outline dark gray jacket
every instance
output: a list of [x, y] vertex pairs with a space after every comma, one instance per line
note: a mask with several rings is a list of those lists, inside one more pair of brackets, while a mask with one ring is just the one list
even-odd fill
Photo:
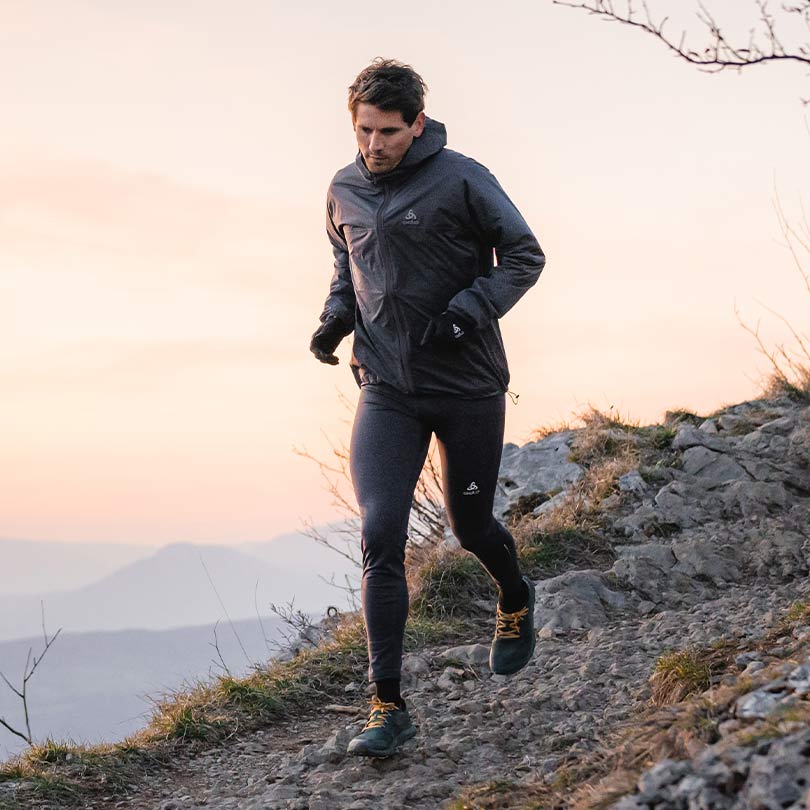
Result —
[[[320, 321], [333, 314], [355, 330], [351, 365], [359, 383], [383, 381], [406, 393], [482, 396], [507, 391], [509, 373], [498, 321], [538, 279], [546, 258], [527, 224], [494, 177], [482, 164], [446, 148], [445, 125], [428, 118], [422, 135], [415, 140], [399, 165], [390, 172], [376, 175], [368, 171], [361, 156], [336, 174], [329, 188], [327, 200], [327, 230], [335, 258], [335, 270]], [[459, 346], [419, 348], [419, 342], [430, 318], [448, 309], [476, 325]]]

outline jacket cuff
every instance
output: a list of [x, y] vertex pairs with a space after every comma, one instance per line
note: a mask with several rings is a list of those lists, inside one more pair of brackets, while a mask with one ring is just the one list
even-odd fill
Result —
[[329, 309], [325, 309], [320, 316], [321, 323], [325, 323], [330, 319], [336, 320], [340, 325], [344, 331], [345, 335], [350, 334], [354, 329], [354, 319], [352, 318], [351, 322], [341, 313], [335, 312]]

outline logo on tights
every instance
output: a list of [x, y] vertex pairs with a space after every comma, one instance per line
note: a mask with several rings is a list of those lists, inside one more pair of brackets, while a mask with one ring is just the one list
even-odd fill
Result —
[[478, 495], [480, 492], [479, 488], [473, 480], [462, 494], [467, 496], [474, 495]]

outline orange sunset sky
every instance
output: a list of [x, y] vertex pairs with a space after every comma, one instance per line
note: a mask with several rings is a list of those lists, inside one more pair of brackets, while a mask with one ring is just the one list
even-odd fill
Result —
[[[346, 107], [346, 88], [359, 70], [378, 54], [412, 63], [429, 84], [427, 114], [447, 124], [450, 146], [489, 166], [525, 216], [549, 258], [540, 281], [501, 322], [519, 403], [507, 409], [507, 440], [525, 442], [535, 427], [572, 419], [589, 404], [650, 424], [677, 406], [704, 412], [754, 396], [767, 364], [735, 317], [735, 308], [771, 342], [787, 339], [784, 327], [763, 304], [801, 325], [810, 300], [783, 241], [771, 203], [777, 188], [788, 216], [797, 220], [808, 179], [810, 140], [802, 98], [810, 96], [810, 80], [798, 66], [772, 65], [710, 76], [677, 60], [646, 35], [545, 1], [341, 4], [318, 2], [175, 0], [2, 0], [0, 19], [0, 537], [141, 544], [249, 542], [338, 517], [314, 465], [293, 453], [294, 446], [324, 457], [349, 431], [339, 394], [357, 398], [344, 343], [337, 368], [317, 364], [307, 350], [333, 269], [323, 226], [325, 191], [334, 171], [353, 160], [356, 148]], [[731, 31], [745, 32], [756, 15], [753, 0], [707, 3]], [[672, 11], [671, 29], [689, 28], [697, 45], [702, 35], [691, 0], [650, 3], [653, 12]], [[805, 32], [785, 30], [787, 42]]]

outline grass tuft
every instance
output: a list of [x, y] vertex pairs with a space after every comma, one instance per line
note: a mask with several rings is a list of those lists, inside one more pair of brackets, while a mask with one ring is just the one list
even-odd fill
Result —
[[704, 421], [704, 417], [700, 416], [689, 410], [685, 409], [674, 409], [665, 411], [664, 422], [664, 426], [671, 429], [675, 428], [682, 423], [686, 423], [698, 426]]
[[556, 575], [573, 568], [605, 568], [611, 565], [615, 557], [609, 542], [598, 531], [588, 531], [570, 527], [549, 530], [544, 527], [542, 520], [532, 519], [523, 521], [513, 528], [520, 566], [531, 579], [545, 578]]
[[795, 627], [810, 625], [810, 601], [802, 601], [800, 600], [793, 603], [782, 619], [779, 625], [779, 631], [783, 633]]
[[792, 401], [803, 404], [810, 402], [810, 365], [796, 364], [793, 369], [793, 378], [779, 368], [775, 368], [766, 380], [761, 393], [766, 398], [774, 398], [786, 397]]
[[654, 705], [661, 706], [679, 702], [689, 695], [702, 692], [711, 686], [711, 669], [704, 655], [697, 649], [692, 648], [681, 651], [674, 651], [661, 656], [657, 661], [650, 679], [652, 690], [650, 701]]

